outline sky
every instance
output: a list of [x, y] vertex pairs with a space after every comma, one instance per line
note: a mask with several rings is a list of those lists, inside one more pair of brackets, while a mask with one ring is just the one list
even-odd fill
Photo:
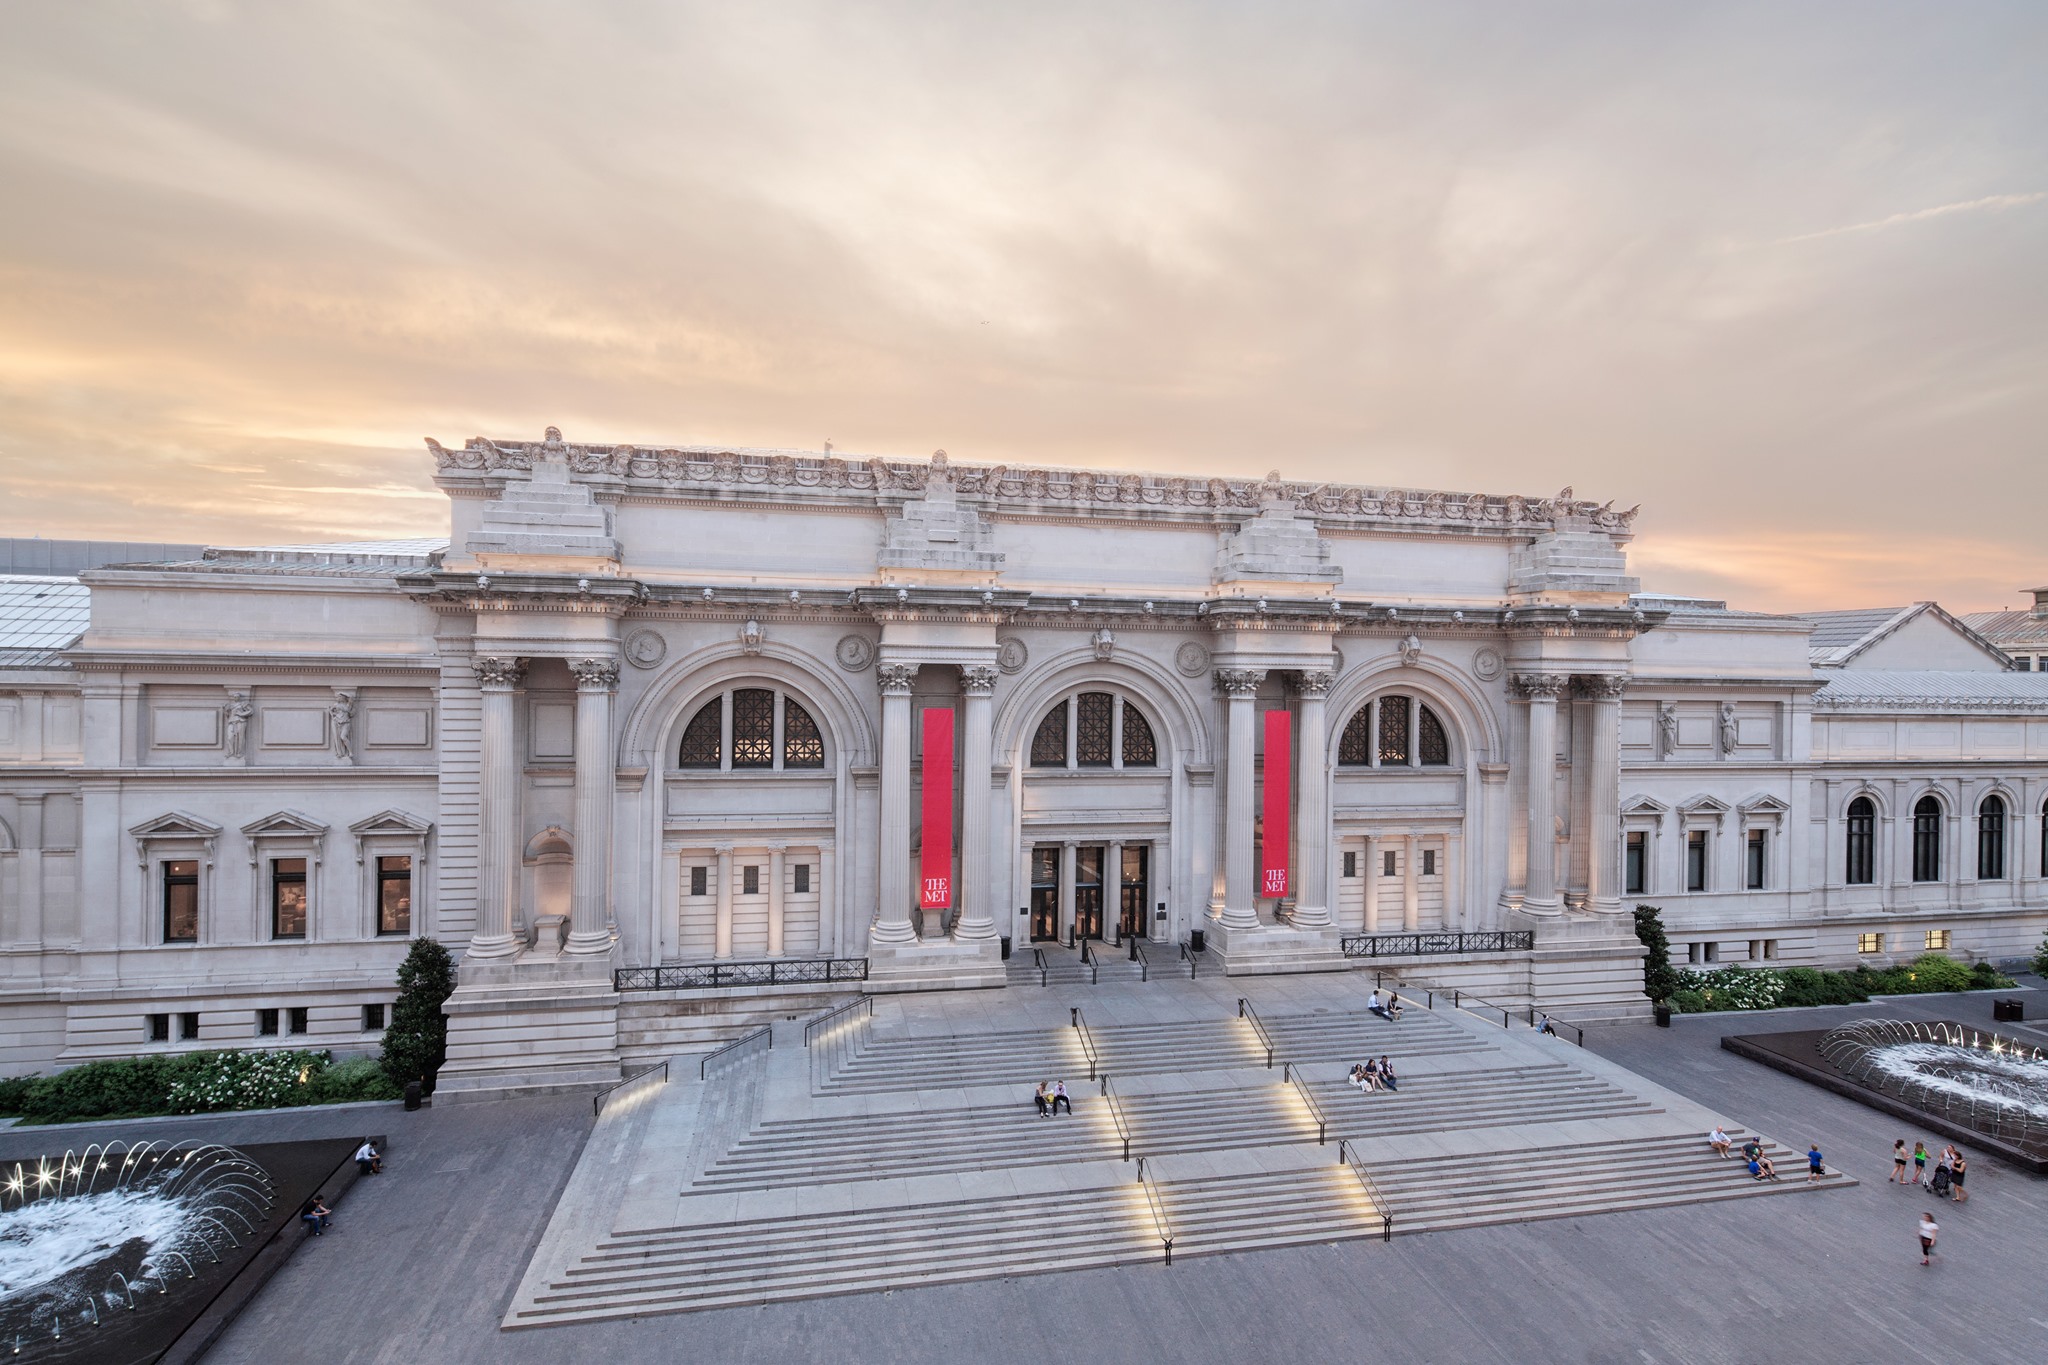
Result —
[[1938, 601], [1956, 611], [2021, 606], [2020, 587], [2048, 582], [2048, 8], [2037, 4], [1112, 4], [258, 3], [17, 0], [0, 8], [0, 535], [249, 543], [435, 535], [446, 524], [423, 439], [512, 438], [786, 447], [906, 456], [1326, 480], [1643, 503], [1631, 556], [1647, 590], [1710, 596], [1769, 611]]

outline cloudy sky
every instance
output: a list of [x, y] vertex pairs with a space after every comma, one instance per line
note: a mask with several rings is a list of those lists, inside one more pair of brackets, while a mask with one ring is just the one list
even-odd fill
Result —
[[420, 438], [533, 437], [552, 422], [574, 439], [782, 446], [992, 460], [1332, 479], [1643, 502], [1634, 558], [1649, 587], [1784, 609], [1937, 598], [1956, 610], [2018, 605], [2017, 588], [2048, 580], [2048, 8], [2037, 4], [1144, 4], [196, 3], [17, 2], [0, 9], [0, 534], [241, 542], [434, 534], [444, 518]]

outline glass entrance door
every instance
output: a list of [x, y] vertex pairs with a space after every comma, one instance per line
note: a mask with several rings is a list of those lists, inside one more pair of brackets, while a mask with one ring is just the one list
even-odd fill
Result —
[[1040, 845], [1032, 848], [1030, 900], [1032, 941], [1054, 941], [1060, 937], [1059, 891], [1060, 847]]
[[1124, 938], [1146, 936], [1149, 895], [1149, 845], [1127, 845], [1122, 848], [1120, 875], [1119, 933]]
[[1105, 851], [1104, 846], [1082, 846], [1075, 849], [1074, 922], [1074, 938], [1079, 939], [1100, 939], [1103, 935], [1103, 882]]

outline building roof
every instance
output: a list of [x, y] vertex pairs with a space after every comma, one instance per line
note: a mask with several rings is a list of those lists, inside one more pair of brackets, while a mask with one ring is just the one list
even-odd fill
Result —
[[197, 557], [204, 549], [203, 545], [149, 542], [48, 539], [39, 537], [0, 537], [0, 574], [68, 576], [108, 564], [170, 561]]
[[59, 652], [75, 643], [89, 624], [90, 590], [75, 578], [53, 576], [0, 574], [0, 668], [48, 667], [62, 664]]
[[1842, 667], [1913, 620], [1930, 615], [1995, 656], [2003, 656], [1999, 646], [1931, 600], [1900, 607], [1798, 613], [1814, 627], [1809, 638], [1809, 657], [1816, 668], [1833, 669]]
[[447, 537], [392, 540], [206, 548], [199, 556], [163, 563], [116, 565], [108, 567], [184, 573], [243, 573], [247, 574], [330, 577], [389, 577], [394, 573], [431, 567], [449, 545]]
[[1813, 696], [1817, 711], [1844, 710], [1986, 711], [2048, 713], [2048, 674], [1986, 671], [1906, 671], [1846, 669], [1826, 671], [1822, 687]]
[[2015, 645], [2033, 647], [2048, 646], [2048, 587], [2029, 589], [2035, 598], [2035, 607], [2029, 609], [1969, 613], [1962, 619], [1986, 638], [2003, 647]]

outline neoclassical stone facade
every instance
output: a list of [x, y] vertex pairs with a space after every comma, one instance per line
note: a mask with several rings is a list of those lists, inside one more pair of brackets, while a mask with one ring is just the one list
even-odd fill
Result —
[[[1164, 962], [1195, 936], [1228, 972], [1341, 970], [1364, 945], [1431, 978], [1590, 1013], [1641, 1008], [1632, 906], [1663, 904], [1675, 938], [1700, 960], [1841, 961], [1935, 941], [1970, 955], [2012, 956], [2042, 931], [2041, 824], [2048, 787], [2048, 677], [2017, 675], [1981, 636], [1929, 643], [1936, 670], [1860, 670], [1809, 653], [1815, 622], [1642, 595], [1624, 560], [1634, 514], [1589, 501], [993, 466], [777, 452], [575, 445], [551, 430], [541, 442], [429, 443], [452, 514], [447, 541], [243, 549], [41, 579], [42, 643], [0, 654], [0, 977], [14, 1072], [155, 1047], [251, 1043], [371, 1046], [406, 941], [430, 934], [462, 952], [448, 1089], [594, 1082], [677, 1041], [681, 1024], [787, 1004], [765, 987], [621, 994], [619, 971], [661, 964], [856, 961], [873, 991], [1003, 986], [1002, 944], [1141, 939]], [[1526, 933], [1532, 946], [1404, 957], [1396, 935]], [[1946, 864], [1913, 865], [1927, 795], [1940, 802]], [[1989, 796], [2004, 801], [2003, 862], [1975, 860]]]

